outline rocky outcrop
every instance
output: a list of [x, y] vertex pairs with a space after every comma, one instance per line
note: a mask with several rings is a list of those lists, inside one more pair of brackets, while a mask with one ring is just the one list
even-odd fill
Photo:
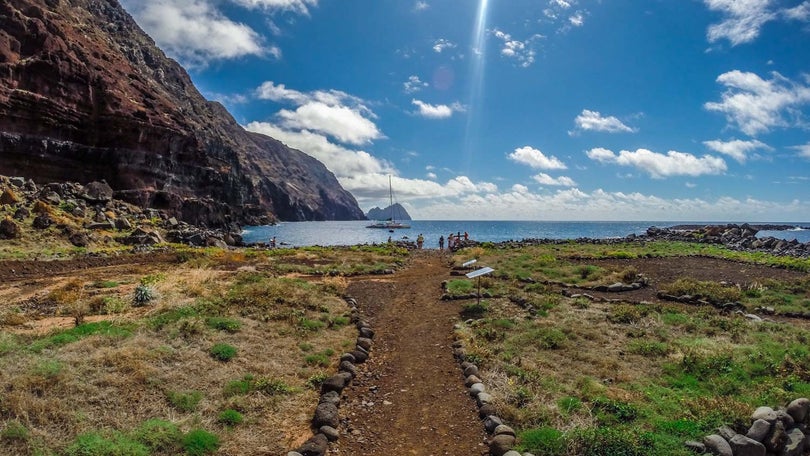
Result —
[[372, 208], [366, 213], [366, 217], [371, 220], [387, 220], [392, 218], [395, 220], [412, 220], [411, 217], [403, 206], [398, 203], [394, 203], [394, 204], [383, 209], [376, 207]]
[[333, 174], [318, 161], [271, 138], [244, 130], [220, 104], [205, 100], [192, 83], [187, 73], [174, 61], [166, 57], [115, 0], [12, 0], [0, 3], [0, 174], [29, 177], [39, 184], [60, 181], [106, 181], [118, 198], [139, 206], [160, 209], [187, 222], [206, 225], [261, 224], [275, 220], [349, 220], [365, 218], [352, 195], [342, 189]]
[[642, 238], [649, 238], [723, 245], [733, 250], [748, 251], [759, 251], [781, 255], [799, 257], [805, 257], [810, 256], [810, 243], [802, 243], [794, 239], [790, 241], [769, 236], [761, 238], [757, 237], [757, 233], [764, 227], [770, 230], [783, 230], [787, 227], [783, 225], [770, 225], [728, 224], [726, 225], [709, 225], [698, 227], [690, 225], [682, 225], [669, 228], [650, 227]]

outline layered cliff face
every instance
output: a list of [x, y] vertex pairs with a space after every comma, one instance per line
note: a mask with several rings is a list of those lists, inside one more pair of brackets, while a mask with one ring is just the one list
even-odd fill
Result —
[[204, 100], [180, 65], [165, 56], [115, 0], [6, 0], [0, 3], [0, 174], [26, 176], [40, 182], [106, 180], [116, 192], [117, 197], [139, 205], [166, 210], [189, 222], [212, 225], [261, 223], [271, 220], [349, 220], [365, 218], [352, 195], [341, 188], [335, 177], [320, 162], [269, 137], [245, 131], [220, 104]]

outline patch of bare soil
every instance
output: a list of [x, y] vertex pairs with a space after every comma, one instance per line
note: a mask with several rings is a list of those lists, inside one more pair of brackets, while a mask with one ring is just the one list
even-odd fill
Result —
[[482, 455], [488, 453], [484, 431], [473, 400], [466, 391], [460, 369], [452, 356], [453, 326], [461, 309], [459, 303], [441, 301], [441, 282], [449, 277], [449, 268], [445, 257], [436, 252], [417, 252], [411, 266], [386, 280], [372, 279], [356, 279], [350, 284], [348, 292], [357, 299], [360, 308], [376, 332], [371, 357], [361, 368], [359, 375], [344, 392], [344, 401], [340, 409], [342, 421], [341, 427], [345, 434], [332, 448], [332, 454], [345, 455]]
[[142, 254], [126, 254], [115, 256], [93, 257], [82, 257], [60, 260], [43, 261], [39, 260], [6, 260], [0, 261], [0, 283], [7, 283], [20, 280], [61, 275], [71, 275], [82, 274], [86, 270], [116, 266], [127, 270], [147, 265], [178, 262], [176, 253], [153, 252]]
[[598, 266], [613, 270], [620, 271], [632, 267], [649, 279], [649, 286], [638, 290], [618, 293], [587, 292], [592, 295], [608, 298], [619, 298], [637, 302], [644, 301], [653, 302], [658, 301], [657, 294], [663, 286], [667, 285], [681, 278], [688, 278], [701, 281], [725, 282], [744, 285], [769, 279], [784, 281], [798, 279], [807, 275], [803, 273], [791, 270], [714, 258], [702, 257], [675, 257], [669, 258], [607, 259], [577, 260], [583, 264]]

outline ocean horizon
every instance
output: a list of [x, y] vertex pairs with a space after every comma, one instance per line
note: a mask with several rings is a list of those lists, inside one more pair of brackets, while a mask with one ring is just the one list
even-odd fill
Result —
[[391, 232], [385, 229], [370, 229], [365, 227], [373, 221], [282, 222], [276, 225], [250, 226], [244, 228], [242, 233], [245, 243], [250, 244], [268, 242], [274, 237], [278, 246], [296, 247], [315, 246], [336, 246], [386, 243], [390, 237], [392, 241], [403, 240], [414, 241], [420, 233], [425, 237], [425, 248], [437, 248], [440, 236], [447, 238], [449, 234], [467, 233], [470, 239], [483, 242], [517, 241], [527, 239], [567, 239], [590, 238], [596, 239], [619, 238], [634, 234], [643, 234], [650, 226], [667, 227], [678, 225], [714, 225], [732, 223], [787, 225], [797, 228], [782, 231], [759, 231], [758, 237], [771, 236], [788, 240], [796, 239], [800, 242], [810, 242], [810, 230], [798, 228], [810, 226], [809, 222], [761, 222], [641, 221], [514, 221], [414, 220], [405, 222], [412, 226], [408, 229], [398, 229]]

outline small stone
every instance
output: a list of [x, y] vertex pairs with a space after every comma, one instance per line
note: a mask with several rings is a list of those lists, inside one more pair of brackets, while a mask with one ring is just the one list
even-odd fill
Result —
[[355, 365], [348, 361], [341, 361], [338, 370], [341, 372], [347, 372], [351, 374], [353, 378], [357, 376], [357, 369]]
[[357, 340], [357, 345], [367, 351], [370, 351], [371, 349], [372, 344], [372, 340], [368, 338], [362, 337], [358, 337]]
[[607, 291], [610, 292], [618, 292], [623, 291], [624, 285], [623, 283], [619, 282], [607, 286]]
[[355, 350], [351, 352], [351, 355], [355, 358], [355, 362], [358, 364], [364, 363], [368, 358], [368, 353], [359, 350]]
[[375, 335], [375, 331], [370, 328], [366, 327], [364, 327], [359, 329], [359, 332], [360, 336], [365, 337], [363, 338], [373, 339], [374, 335]]
[[492, 415], [485, 418], [483, 423], [486, 431], [491, 434], [494, 432], [497, 427], [503, 424], [503, 421], [499, 417]]
[[492, 402], [493, 398], [491, 395], [485, 392], [480, 392], [476, 397], [479, 407], [484, 404], [488, 404]]
[[330, 442], [336, 442], [339, 438], [339, 431], [333, 427], [324, 425], [319, 428], [319, 433], [325, 435]]
[[329, 391], [322, 394], [319, 400], [319, 403], [326, 403], [324, 402], [332, 403], [337, 406], [339, 405], [341, 400], [338, 392], [334, 391]]
[[717, 433], [727, 441], [728, 441], [736, 435], [737, 435], [737, 432], [733, 429], [728, 426], [722, 426], [717, 429]]
[[484, 384], [482, 383], [476, 383], [470, 386], [469, 391], [470, 395], [476, 397], [479, 393], [483, 393], [486, 389]]
[[502, 425], [497, 426], [493, 432], [493, 435], [503, 435], [501, 434], [510, 435], [514, 437], [516, 436], [516, 435], [515, 431], [510, 427], [504, 424], [500, 424]]
[[20, 237], [21, 233], [21, 230], [17, 224], [13, 220], [9, 218], [4, 218], [0, 223], [0, 239], [14, 239]]
[[296, 451], [303, 456], [323, 456], [326, 452], [328, 448], [328, 440], [326, 436], [319, 433], [309, 439], [300, 447]]
[[477, 383], [482, 383], [481, 379], [478, 377], [474, 375], [469, 375], [465, 380], [465, 386], [469, 388], [470, 387], [474, 384]]
[[516, 440], [514, 436], [504, 435], [497, 435], [491, 439], [489, 444], [490, 454], [493, 456], [504, 456], [514, 445]]
[[776, 413], [778, 421], [782, 422], [785, 428], [785, 429], [789, 429], [795, 426], [795, 421], [793, 417], [784, 410], [777, 410]]
[[703, 443], [695, 441], [686, 441], [684, 445], [688, 449], [695, 453], [702, 454], [706, 452], [706, 447]]
[[465, 378], [471, 375], [475, 375], [477, 376], [479, 372], [478, 368], [476, 365], [472, 364], [465, 368], [463, 373], [464, 373]]
[[490, 404], [482, 404], [479, 409], [479, 417], [481, 418], [485, 418], [488, 416], [492, 416], [496, 415], [497, 411], [494, 405]]
[[350, 353], [343, 353], [340, 358], [340, 362], [347, 361], [351, 363], [355, 363], [356, 361], [354, 356]]
[[345, 377], [338, 374], [327, 378], [321, 385], [321, 392], [324, 393], [331, 391], [334, 391], [338, 393], [342, 392], [346, 385]]
[[338, 409], [336, 405], [330, 402], [321, 402], [316, 408], [313, 422], [316, 428], [322, 426], [329, 426], [335, 428], [339, 425]]
[[512, 450], [505, 452], [503, 456], [521, 456], [521, 454], [519, 452]]

